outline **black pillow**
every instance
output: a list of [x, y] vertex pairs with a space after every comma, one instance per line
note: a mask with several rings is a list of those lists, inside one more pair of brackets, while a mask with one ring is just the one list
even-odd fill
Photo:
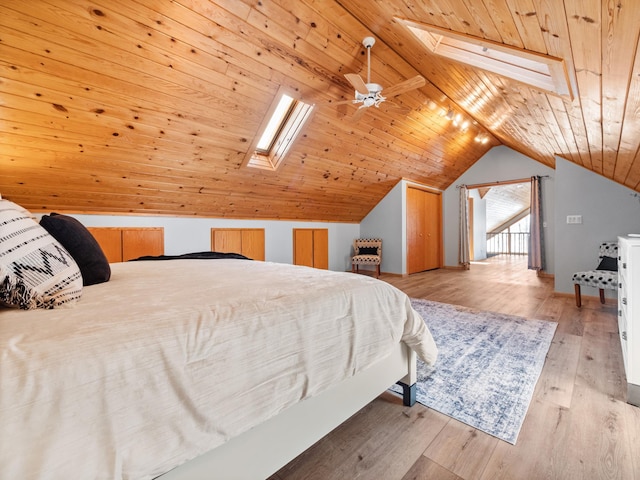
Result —
[[106, 282], [110, 279], [111, 270], [107, 259], [99, 244], [90, 232], [76, 219], [69, 216], [53, 213], [43, 216], [40, 221], [40, 225], [52, 235], [57, 241], [61, 243], [70, 254], [78, 265], [83, 279], [83, 285], [91, 285]]
[[358, 251], [358, 255], [377, 255], [378, 253], [378, 248], [376, 247], [359, 247]]
[[601, 259], [600, 263], [596, 269], [596, 270], [617, 271], [618, 271], [617, 258], [610, 257], [606, 256], [605, 256]]

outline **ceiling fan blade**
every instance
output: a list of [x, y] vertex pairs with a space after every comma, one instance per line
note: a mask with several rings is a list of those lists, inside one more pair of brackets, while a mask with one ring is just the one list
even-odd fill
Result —
[[369, 92], [365, 82], [358, 74], [353, 74], [345, 74], [346, 79], [349, 81], [356, 91], [366, 96]]
[[357, 122], [363, 115], [367, 109], [369, 107], [360, 106], [362, 107], [359, 107], [351, 118], [352, 123], [353, 122]]
[[417, 75], [417, 76], [387, 88], [383, 90], [382, 95], [386, 97], [390, 97], [398, 95], [414, 89], [419, 88], [425, 85], [426, 81], [423, 76]]

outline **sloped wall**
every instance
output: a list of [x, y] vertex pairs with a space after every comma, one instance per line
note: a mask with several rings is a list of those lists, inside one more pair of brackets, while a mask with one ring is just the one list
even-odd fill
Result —
[[[556, 158], [556, 207], [555, 211], [556, 243], [556, 260], [555, 291], [570, 293], [575, 291], [571, 279], [573, 272], [594, 269], [597, 265], [598, 246], [602, 241], [617, 240], [617, 236], [630, 233], [640, 233], [640, 199], [634, 191], [562, 158]], [[566, 224], [567, 215], [582, 215], [582, 224]], [[582, 286], [582, 294], [587, 295], [598, 295], [597, 289]], [[613, 298], [617, 295], [615, 291], [605, 291], [606, 296]]]
[[488, 152], [452, 184], [443, 194], [443, 222], [444, 232], [445, 266], [458, 266], [459, 224], [459, 199], [457, 186], [464, 184], [468, 185], [525, 178], [537, 175], [549, 177], [542, 180], [543, 200], [543, 214], [546, 225], [543, 229], [546, 251], [546, 273], [555, 273], [554, 219], [555, 171], [536, 161], [505, 146], [497, 146]]

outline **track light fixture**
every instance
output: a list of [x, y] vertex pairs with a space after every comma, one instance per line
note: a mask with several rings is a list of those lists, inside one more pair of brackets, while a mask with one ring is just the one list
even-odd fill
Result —
[[450, 106], [445, 116], [448, 120], [453, 120], [455, 115], [454, 111], [453, 111]]

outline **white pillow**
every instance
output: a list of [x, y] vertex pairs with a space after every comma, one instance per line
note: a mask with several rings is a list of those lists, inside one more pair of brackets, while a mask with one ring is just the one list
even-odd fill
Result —
[[81, 297], [83, 282], [79, 267], [71, 256], [58, 241], [36, 222], [28, 211], [16, 204], [5, 199], [0, 199], [0, 303], [22, 309], [45, 308], [53, 308], [65, 305], [72, 305]]

